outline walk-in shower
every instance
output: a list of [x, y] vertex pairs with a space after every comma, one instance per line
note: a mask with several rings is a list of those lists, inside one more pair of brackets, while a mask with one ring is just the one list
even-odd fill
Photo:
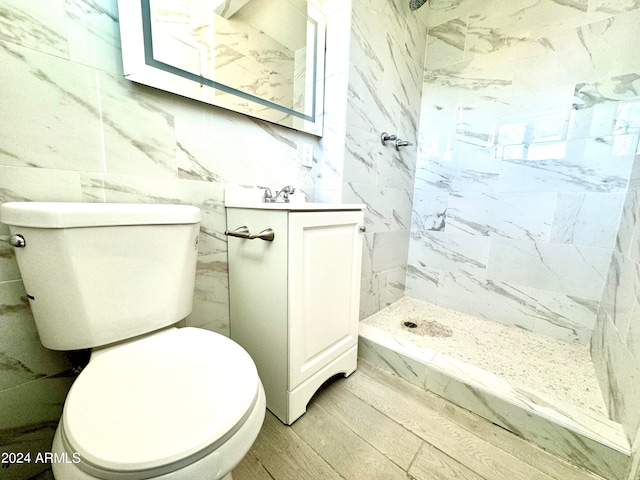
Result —
[[[384, 79], [350, 99], [350, 117], [380, 120], [380, 130], [403, 136], [417, 128], [416, 147], [395, 152], [371, 136], [370, 143], [354, 136], [354, 150], [367, 164], [346, 174], [351, 190], [370, 204], [368, 236], [370, 275], [364, 278], [360, 356], [409, 379], [608, 479], [629, 479], [632, 441], [640, 442], [640, 305], [636, 293], [640, 284], [640, 222], [636, 214], [640, 193], [640, 95], [637, 88], [638, 55], [631, 46], [639, 43], [640, 8], [620, 0], [587, 11], [573, 2], [534, 2], [524, 11], [520, 4], [449, 0], [409, 1], [411, 11], [428, 4], [418, 15], [397, 7], [396, 1], [378, 1], [375, 8], [353, 10], [357, 27], [375, 25], [380, 10], [403, 17], [389, 27], [388, 38], [412, 41], [411, 48], [393, 49], [370, 66], [358, 65], [358, 77], [352, 86], [370, 85], [372, 77]], [[398, 300], [425, 302], [436, 316], [420, 312], [397, 315], [386, 324], [375, 313], [387, 307], [399, 310]], [[364, 57], [375, 45], [369, 30], [354, 29], [353, 49]], [[392, 80], [403, 95], [375, 97]], [[446, 323], [443, 312], [441, 306], [458, 319]], [[481, 346], [476, 363], [471, 350]]]

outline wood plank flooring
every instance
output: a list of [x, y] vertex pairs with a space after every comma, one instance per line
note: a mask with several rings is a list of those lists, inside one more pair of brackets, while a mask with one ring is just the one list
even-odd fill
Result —
[[360, 361], [357, 371], [348, 378], [339, 378], [328, 383], [312, 400], [305, 415], [288, 428], [268, 411], [261, 433], [249, 453], [233, 473], [234, 480], [322, 480], [329, 479], [364, 480], [391, 479], [440, 480], [603, 480], [597, 476], [576, 468], [559, 458], [519, 438], [505, 430], [435, 395], [425, 391], [366, 362]]
[[[327, 383], [311, 401], [307, 413], [290, 427], [284, 425], [268, 411], [260, 434], [249, 453], [233, 472], [234, 480], [390, 480], [397, 479], [442, 480], [604, 480], [599, 477], [574, 467], [561, 459], [519, 438], [507, 431], [429, 392], [423, 390], [364, 361], [360, 361], [356, 372], [348, 378], [340, 378]], [[52, 480], [51, 472], [47, 471], [31, 480]]]

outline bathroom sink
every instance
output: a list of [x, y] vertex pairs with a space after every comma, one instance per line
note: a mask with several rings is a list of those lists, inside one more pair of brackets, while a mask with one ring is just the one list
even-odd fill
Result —
[[365, 204], [348, 204], [334, 203], [306, 202], [304, 193], [300, 192], [290, 195], [289, 202], [280, 201], [271, 203], [263, 202], [264, 190], [257, 188], [246, 188], [236, 189], [225, 189], [225, 207], [230, 208], [244, 208], [274, 210], [303, 211], [351, 210], [361, 210], [367, 207]]

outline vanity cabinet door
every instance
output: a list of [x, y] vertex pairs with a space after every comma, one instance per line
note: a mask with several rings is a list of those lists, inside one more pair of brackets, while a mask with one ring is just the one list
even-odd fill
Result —
[[289, 387], [290, 391], [357, 343], [361, 266], [363, 213], [359, 211], [339, 212], [310, 212], [289, 214], [289, 258], [288, 283], [289, 305]]

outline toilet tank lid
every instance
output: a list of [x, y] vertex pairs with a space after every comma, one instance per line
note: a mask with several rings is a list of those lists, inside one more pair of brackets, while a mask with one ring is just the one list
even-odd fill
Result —
[[0, 205], [0, 222], [8, 225], [41, 228], [62, 228], [104, 226], [133, 225], [194, 224], [200, 222], [200, 208], [188, 205], [164, 204], [99, 203], [65, 202], [8, 202]]

